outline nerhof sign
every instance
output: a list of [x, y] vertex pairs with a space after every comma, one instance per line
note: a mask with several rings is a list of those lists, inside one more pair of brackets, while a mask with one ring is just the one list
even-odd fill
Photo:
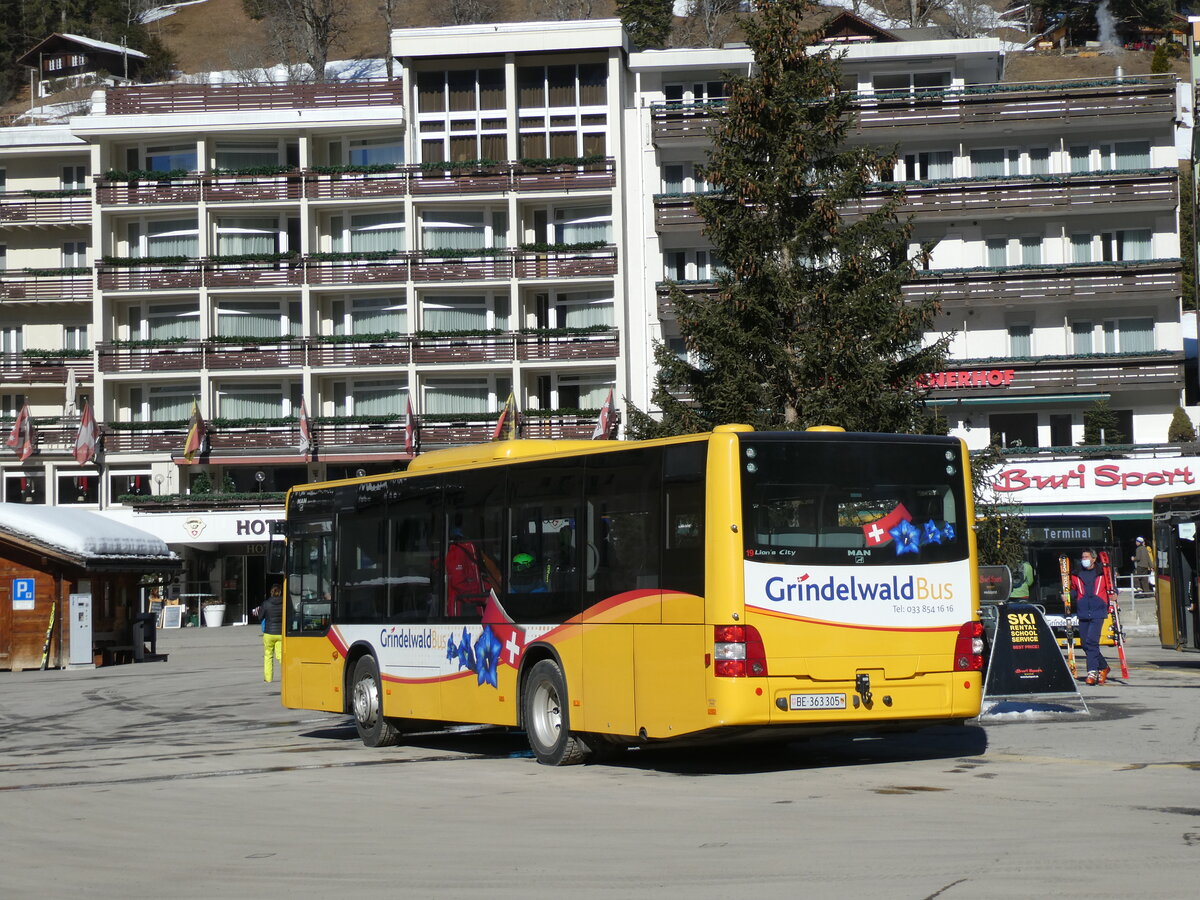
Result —
[[1025, 504], [1102, 501], [1117, 502], [1148, 501], [1158, 494], [1193, 489], [1200, 479], [1200, 457], [1169, 457], [1165, 458], [1042, 461], [1018, 462], [1004, 465], [993, 471], [998, 499], [1006, 498]]

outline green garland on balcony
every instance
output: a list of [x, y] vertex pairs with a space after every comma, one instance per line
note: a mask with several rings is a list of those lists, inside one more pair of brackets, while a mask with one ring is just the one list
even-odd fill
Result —
[[543, 242], [525, 243], [519, 244], [519, 249], [526, 252], [547, 253], [570, 253], [589, 252], [604, 249], [609, 249], [613, 246], [610, 242], [602, 241], [593, 241], [570, 244], [566, 243], [549, 243]]
[[521, 166], [528, 168], [543, 169], [562, 166], [580, 166], [593, 165], [606, 162], [606, 157], [602, 154], [594, 154], [588, 156], [580, 157], [520, 158], [518, 161]]
[[308, 254], [305, 258], [307, 262], [372, 261], [395, 261], [406, 257], [407, 251], [357, 251], [316, 252]]
[[92, 350], [82, 349], [62, 349], [58, 350], [36, 349], [25, 349], [21, 351], [21, 356], [26, 359], [59, 359], [68, 358], [72, 359], [85, 358], [90, 358], [92, 354]]
[[117, 182], [162, 181], [197, 177], [196, 173], [183, 169], [175, 169], [164, 171], [142, 170], [137, 169], [129, 170], [122, 170], [110, 169], [102, 176], [106, 181]]
[[144, 257], [131, 257], [105, 256], [100, 260], [103, 265], [117, 268], [128, 267], [173, 266], [199, 264], [202, 260], [194, 257], [178, 256]]
[[408, 335], [399, 332], [390, 331], [375, 333], [347, 335], [320, 335], [312, 339], [319, 344], [348, 344], [385, 342], [403, 339]]
[[256, 166], [237, 168], [215, 168], [203, 174], [215, 176], [267, 176], [290, 175], [299, 175], [301, 171], [294, 167], [283, 165], [260, 165]]
[[104, 423], [105, 429], [113, 431], [169, 431], [184, 430], [188, 428], [191, 420], [172, 420], [135, 422], [127, 421], [108, 421]]
[[403, 171], [404, 166], [396, 164], [362, 164], [358, 165], [331, 165], [311, 166], [308, 171], [321, 175], [358, 174], [382, 174]]
[[197, 339], [174, 337], [172, 338], [148, 339], [133, 339], [129, 340], [115, 339], [109, 342], [107, 347], [101, 349], [145, 349], [169, 347], [191, 343], [195, 343]]
[[270, 253], [235, 254], [209, 256], [204, 262], [221, 265], [233, 265], [249, 263], [276, 263], [286, 261], [296, 261], [300, 259], [299, 254], [294, 252], [276, 252]]
[[85, 188], [79, 188], [77, 189], [41, 190], [27, 190], [23, 191], [23, 195], [33, 198], [61, 198], [87, 196], [91, 193], [89, 189]]
[[444, 172], [471, 171], [501, 168], [507, 166], [505, 161], [483, 158], [459, 161], [447, 161], [425, 162], [420, 163], [418, 167], [421, 172]]
[[143, 494], [124, 494], [117, 497], [117, 502], [130, 506], [161, 504], [169, 504], [174, 507], [203, 505], [207, 506], [251, 502], [282, 502], [286, 496], [286, 492], [278, 491], [264, 491], [260, 492], [245, 492], [178, 494], [147, 495]]
[[93, 270], [89, 267], [62, 267], [56, 268], [13, 270], [15, 271], [22, 271], [27, 277], [57, 277], [81, 275], [88, 275]]

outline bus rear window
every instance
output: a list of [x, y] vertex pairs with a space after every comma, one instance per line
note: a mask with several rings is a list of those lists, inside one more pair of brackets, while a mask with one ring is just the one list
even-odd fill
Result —
[[833, 436], [809, 440], [771, 440], [762, 435], [746, 435], [741, 448], [745, 558], [768, 562], [806, 564], [902, 565], [966, 559], [968, 552], [961, 450], [957, 442], [908, 438], [858, 440]]

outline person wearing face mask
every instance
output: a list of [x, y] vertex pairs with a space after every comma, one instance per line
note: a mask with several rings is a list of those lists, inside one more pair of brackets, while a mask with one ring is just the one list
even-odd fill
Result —
[[1109, 599], [1114, 593], [1093, 549], [1086, 549], [1081, 552], [1080, 567], [1071, 577], [1072, 600], [1078, 615], [1080, 639], [1086, 656], [1087, 668], [1086, 684], [1104, 684], [1107, 680], [1110, 668], [1100, 650], [1100, 640], [1103, 624], [1109, 612]]

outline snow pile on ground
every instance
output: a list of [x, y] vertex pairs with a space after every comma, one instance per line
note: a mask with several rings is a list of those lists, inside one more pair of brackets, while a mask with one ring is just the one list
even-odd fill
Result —
[[136, 557], [175, 558], [174, 554], [161, 539], [145, 531], [110, 519], [93, 512], [55, 507], [2, 503], [0, 507], [0, 534], [8, 534], [85, 558], [109, 557]]

